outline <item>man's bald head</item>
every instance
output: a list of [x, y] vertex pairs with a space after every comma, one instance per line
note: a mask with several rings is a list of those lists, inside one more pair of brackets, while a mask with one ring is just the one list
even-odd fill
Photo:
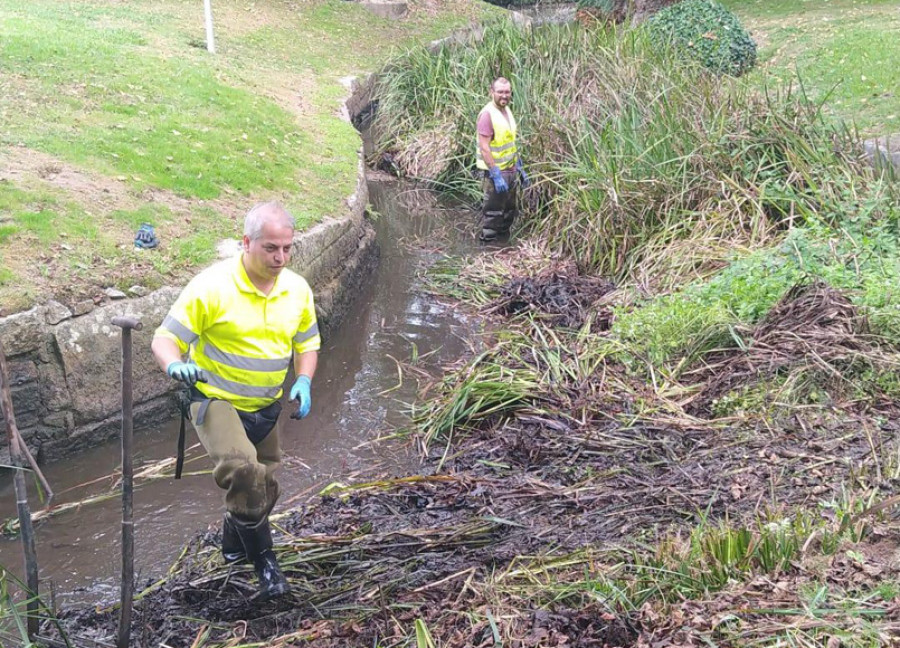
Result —
[[271, 223], [295, 230], [295, 220], [284, 207], [282, 204], [276, 201], [269, 201], [271, 202], [260, 203], [251, 208], [245, 217], [244, 228], [244, 235], [252, 241], [259, 239], [262, 235], [264, 224]]
[[510, 81], [504, 77], [500, 76], [493, 80], [490, 86], [491, 91], [497, 90], [497, 86], [502, 86], [511, 87]]

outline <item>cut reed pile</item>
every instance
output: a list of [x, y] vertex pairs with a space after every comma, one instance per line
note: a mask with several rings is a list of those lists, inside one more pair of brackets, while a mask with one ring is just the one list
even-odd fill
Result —
[[[529, 299], [526, 308], [507, 308], [520, 286], [539, 287], [560, 282], [562, 265], [539, 246], [529, 245], [465, 261], [455, 274], [446, 268], [438, 280], [450, 294], [465, 296], [469, 305], [495, 318], [494, 346], [454, 368], [430, 386], [418, 411], [419, 439], [430, 458], [451, 473], [502, 477], [513, 492], [523, 475], [538, 484], [560, 486], [573, 496], [571, 521], [545, 517], [537, 527], [572, 528], [571, 545], [550, 536], [562, 548], [627, 547], [610, 571], [598, 567], [603, 550], [572, 568], [591, 571], [582, 582], [535, 578], [524, 590], [550, 601], [559, 590], [579, 592], [581, 606], [599, 596], [636, 635], [623, 645], [680, 644], [744, 645], [740, 641], [772, 636], [772, 644], [818, 645], [830, 637], [844, 637], [848, 646], [873, 645], [870, 639], [894, 637], [898, 627], [893, 588], [879, 589], [900, 567], [890, 556], [899, 548], [898, 523], [882, 514], [897, 504], [892, 485], [900, 475], [897, 410], [891, 399], [797, 403], [781, 392], [783, 410], [777, 420], [760, 413], [717, 419], [707, 406], [724, 393], [761, 385], [777, 377], [814, 382], [833, 397], [866, 380], [866, 371], [892, 372], [899, 358], [889, 340], [869, 334], [864, 318], [848, 297], [822, 283], [802, 284], [788, 290], [757, 326], [735, 331], [730, 345], [704, 352], [694, 366], [672, 375], [657, 372], [613, 332], [598, 330], [591, 320], [606, 317], [612, 304], [640, 308], [640, 301], [621, 289], [572, 306], [574, 329], [546, 315], [540, 300]], [[571, 272], [569, 289], [552, 293], [576, 295], [585, 278]], [[540, 520], [546, 509], [536, 503], [527, 514]]]
[[868, 334], [868, 325], [849, 298], [823, 283], [797, 286], [790, 290], [747, 335], [737, 332], [743, 340], [742, 347], [706, 354], [702, 367], [685, 373], [684, 382], [702, 385], [701, 391], [690, 404], [689, 411], [696, 413], [706, 412], [714, 399], [733, 390], [753, 385], [763, 380], [785, 375], [816, 374], [829, 383], [825, 390], [832, 395], [841, 392], [842, 383], [851, 382], [864, 370], [896, 371], [900, 358], [887, 347], [886, 340]]
[[[528, 276], [511, 279], [502, 286], [500, 296], [486, 313], [499, 313], [507, 316], [528, 312], [540, 317], [546, 314], [545, 320], [551, 325], [577, 328], [583, 325], [595, 302], [615, 289], [614, 283], [602, 278], [581, 275], [573, 263], [552, 267], [535, 277]], [[603, 319], [593, 318], [593, 326], [603, 329], [608, 328], [609, 318]]]

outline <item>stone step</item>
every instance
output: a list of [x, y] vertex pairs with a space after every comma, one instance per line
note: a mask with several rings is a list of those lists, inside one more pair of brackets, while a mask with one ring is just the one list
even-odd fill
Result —
[[865, 154], [868, 160], [877, 167], [886, 164], [891, 164], [900, 173], [900, 134], [893, 134], [885, 136], [866, 140], [863, 142]]
[[387, 19], [396, 20], [404, 18], [408, 12], [408, 6], [407, 2], [398, 0], [364, 0], [361, 4], [371, 12], [383, 18]]

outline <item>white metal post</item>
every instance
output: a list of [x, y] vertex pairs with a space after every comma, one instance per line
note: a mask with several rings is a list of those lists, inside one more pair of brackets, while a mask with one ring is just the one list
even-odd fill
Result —
[[211, 0], [204, 0], [207, 48], [210, 53], [215, 53], [215, 49], [213, 27], [213, 18], [212, 13]]

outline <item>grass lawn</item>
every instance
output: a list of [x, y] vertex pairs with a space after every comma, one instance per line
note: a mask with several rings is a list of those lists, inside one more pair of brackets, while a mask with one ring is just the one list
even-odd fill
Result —
[[873, 136], [900, 131], [900, 5], [894, 0], [723, 0], [724, 4], [736, 12], [760, 46], [760, 68], [752, 74], [758, 82], [782, 82], [798, 74], [810, 96], [818, 100], [827, 99], [823, 110], [836, 118], [856, 125], [862, 135]]
[[[64, 3], [53, 0], [0, 0], [0, 313], [11, 313], [53, 296], [68, 302], [95, 295], [104, 287], [176, 283], [214, 257], [216, 240], [239, 235], [242, 215], [254, 201], [275, 196], [286, 203], [304, 227], [340, 210], [343, 199], [355, 189], [357, 134], [339, 115], [340, 101], [347, 91], [340, 78], [373, 70], [399, 46], [434, 38], [497, 10], [475, 0], [412, 0], [410, 16], [398, 23], [379, 18], [357, 4], [341, 0], [273, 1], [262, 3], [214, 2], [217, 55], [205, 52], [202, 3], [184, 0], [141, 1], [80, 0]], [[156, 224], [162, 245], [152, 252], [134, 250], [131, 241], [136, 226], [145, 221]]]

